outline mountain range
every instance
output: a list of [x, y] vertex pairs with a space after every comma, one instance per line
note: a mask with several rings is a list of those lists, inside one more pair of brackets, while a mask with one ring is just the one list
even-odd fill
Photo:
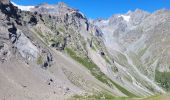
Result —
[[115, 14], [107, 19], [88, 19], [82, 12], [77, 9], [69, 7], [68, 5], [62, 2], [53, 5], [45, 4], [40, 4], [36, 6], [21, 6], [7, 0], [1, 0], [0, 3], [0, 99], [3, 100], [162, 100], [169, 100], [170, 82], [170, 48], [170, 11], [166, 9], [161, 9], [152, 13], [138, 9], [134, 11], [130, 11], [124, 14]]

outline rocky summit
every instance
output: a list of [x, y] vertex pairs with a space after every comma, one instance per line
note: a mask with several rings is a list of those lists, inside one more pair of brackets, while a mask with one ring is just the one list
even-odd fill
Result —
[[72, 8], [62, 2], [52, 5], [46, 4], [42, 4], [35, 6], [21, 6], [7, 0], [0, 0], [0, 100], [120, 100], [158, 100], [169, 100], [170, 82], [170, 47], [170, 10], [162, 9], [151, 13], [138, 9], [134, 11], [130, 11], [125, 14], [115, 14], [107, 19], [102, 19], [90, 20], [82, 13], [77, 9]]

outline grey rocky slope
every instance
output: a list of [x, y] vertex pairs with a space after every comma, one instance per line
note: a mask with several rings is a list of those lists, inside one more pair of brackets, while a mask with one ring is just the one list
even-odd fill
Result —
[[[167, 44], [168, 46], [169, 15], [169, 11], [161, 10], [152, 14], [138, 10], [134, 12], [129, 12], [125, 15], [115, 15], [107, 20], [99, 20], [91, 22], [78, 10], [70, 7], [63, 3], [59, 3], [55, 5], [42, 4], [30, 9], [30, 11], [22, 11], [12, 4], [8, 2], [0, 1], [0, 7], [1, 11], [0, 18], [0, 64], [0, 77], [0, 95], [1, 99], [14, 100], [22, 99], [27, 100], [31, 99], [36, 100], [74, 99], [82, 97], [101, 99], [106, 99], [118, 97], [143, 97], [152, 95], [165, 93], [165, 91], [157, 82], [162, 82], [161, 77], [163, 71], [168, 69], [168, 51]], [[161, 32], [165, 32], [166, 36], [162, 36]], [[164, 48], [163, 52], [161, 48]], [[156, 79], [154, 77], [158, 75]], [[158, 40], [159, 42], [154, 42]]]
[[[169, 55], [168, 52], [169, 52], [168, 48], [169, 42], [168, 44], [169, 38], [169, 29], [170, 11], [165, 9], [160, 10], [155, 12], [151, 14], [141, 10], [137, 9], [137, 10], [133, 12], [129, 12], [126, 14], [121, 14], [115, 15], [110, 18], [106, 20], [96, 20], [92, 22], [96, 25], [103, 31], [104, 35], [105, 44], [110, 52], [114, 55], [117, 60], [121, 60], [122, 65], [126, 66], [130, 65], [134, 67], [138, 73], [142, 75], [147, 76], [146, 78], [164, 88], [164, 90], [169, 90], [169, 82], [170, 82], [168, 77], [169, 75], [169, 64], [168, 59]], [[122, 56], [119, 55], [121, 54]]]

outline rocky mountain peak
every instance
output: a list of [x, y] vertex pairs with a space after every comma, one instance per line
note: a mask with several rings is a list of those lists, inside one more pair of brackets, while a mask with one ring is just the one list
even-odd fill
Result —
[[146, 12], [143, 10], [138, 8], [133, 12], [137, 12], [135, 13], [139, 12], [138, 13]]
[[10, 1], [8, 0], [0, 0], [0, 3], [7, 4], [9, 4]]
[[67, 7], [68, 7], [67, 4], [66, 4], [63, 2], [58, 2], [57, 6], [58, 4], [58, 7], [62, 8]]
[[140, 9], [137, 9], [133, 12], [129, 13], [129, 15], [131, 18], [131, 24], [135, 26], [141, 23], [146, 17], [150, 15], [151, 14], [145, 11]]
[[157, 14], [161, 14], [170, 13], [170, 10], [164, 8], [159, 10], [158, 10], [154, 13]]
[[68, 13], [76, 12], [79, 11], [68, 6], [64, 3], [62, 2], [57, 3], [59, 4], [52, 5], [46, 4], [42, 4], [37, 6], [33, 9], [30, 11], [36, 11], [43, 14], [50, 14], [55, 16], [58, 15], [56, 16], [63, 15], [64, 15]]

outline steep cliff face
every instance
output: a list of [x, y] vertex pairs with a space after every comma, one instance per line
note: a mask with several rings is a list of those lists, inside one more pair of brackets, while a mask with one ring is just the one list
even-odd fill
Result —
[[[117, 14], [106, 20], [101, 20], [89, 21], [79, 10], [72, 8], [61, 2], [55, 5], [43, 4], [36, 6], [32, 6], [25, 11], [21, 10], [23, 7], [15, 5], [2, 1], [0, 3], [0, 63], [0, 81], [0, 97], [7, 100], [16, 99], [22, 99], [26, 100], [30, 98], [38, 100], [70, 99], [68, 98], [77, 99], [81, 98], [88, 99], [112, 99], [118, 97], [131, 97], [133, 98], [150, 96], [156, 94], [161, 94], [166, 92], [163, 88], [168, 89], [168, 81], [162, 80], [162, 77], [168, 78], [167, 76], [170, 72], [162, 73], [169, 70], [168, 63], [168, 45], [169, 15], [169, 11], [163, 10], [158, 11], [152, 14], [150, 14], [139, 9], [134, 12], [129, 12], [123, 15]], [[162, 83], [160, 87], [158, 83]]]

